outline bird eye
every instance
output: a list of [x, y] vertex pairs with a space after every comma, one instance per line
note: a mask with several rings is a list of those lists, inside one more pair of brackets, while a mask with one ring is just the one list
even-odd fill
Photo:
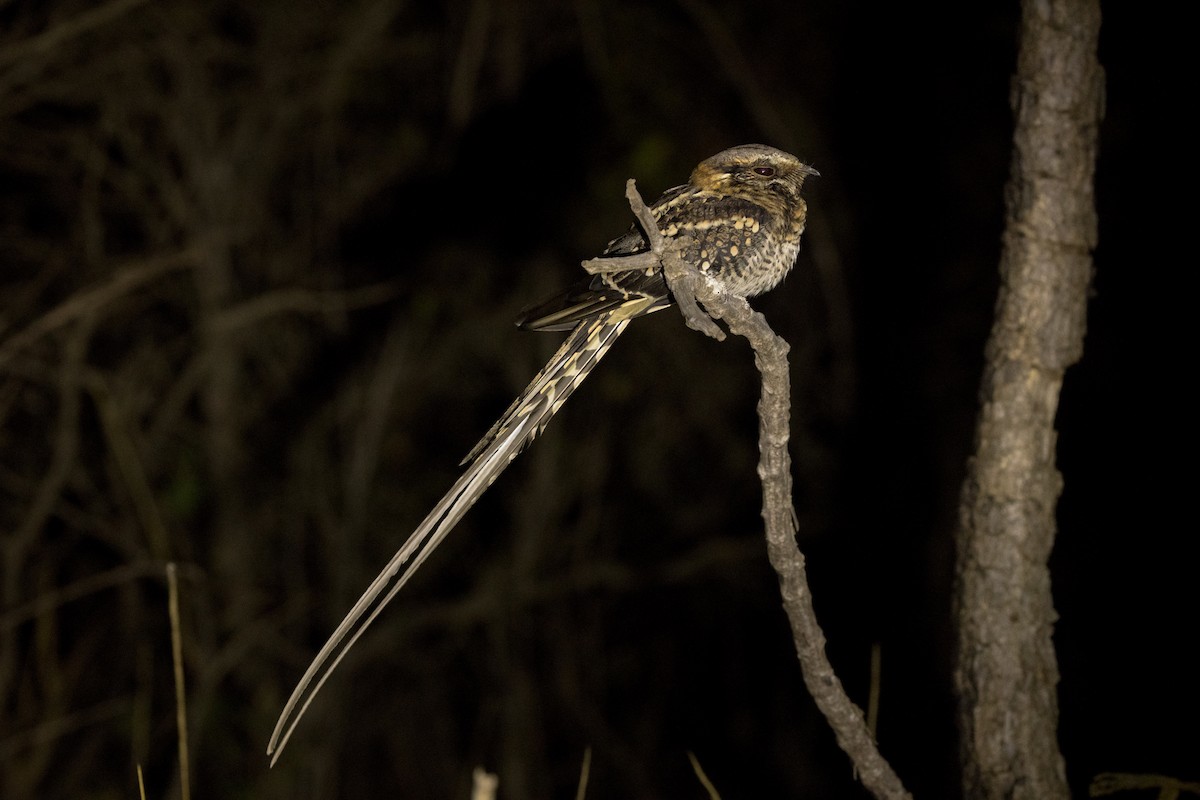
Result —
[[772, 177], [775, 173], [775, 168], [766, 166], [753, 167], [753, 172], [764, 177]]

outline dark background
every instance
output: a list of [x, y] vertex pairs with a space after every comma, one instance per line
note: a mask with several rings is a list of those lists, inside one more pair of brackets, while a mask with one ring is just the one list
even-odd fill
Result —
[[[309, 660], [350, 604], [457, 475], [457, 462], [553, 351], [561, 337], [516, 331], [516, 312], [579, 276], [579, 264], [630, 224], [622, 182], [634, 176], [647, 197], [685, 180], [694, 163], [728, 146], [757, 140], [791, 151], [823, 173], [807, 186], [811, 217], [796, 271], [757, 306], [792, 344], [794, 504], [830, 657], [853, 699], [866, 705], [872, 645], [882, 648], [879, 746], [917, 797], [958, 795], [950, 673], [952, 536], [995, 291], [1012, 120], [1008, 103], [1019, 9], [1015, 3], [913, 7], [907, 4], [679, 2], [235, 3], [0, 3], [0, 794], [5, 798], [135, 797], [134, 763], [146, 769], [148, 797], [171, 796], [177, 775], [163, 561], [180, 562], [193, 784], [201, 797], [467, 797], [473, 766], [499, 773], [502, 797], [572, 797], [585, 747], [592, 748], [590, 797], [704, 797], [685, 754], [694, 753], [724, 798], [864, 796], [803, 688], [762, 539], [756, 463], [756, 375], [744, 342], [715, 343], [687, 330], [673, 310], [640, 321], [401, 594], [328, 683], [273, 771], [262, 753], [277, 713]], [[1060, 533], [1052, 560], [1060, 667], [1061, 745], [1075, 795], [1100, 771], [1160, 773], [1197, 780], [1195, 597], [1186, 390], [1184, 249], [1161, 199], [1187, 161], [1170, 143], [1171, 22], [1127, 3], [1105, 4], [1100, 57], [1109, 81], [1096, 184], [1101, 233], [1084, 359], [1067, 373], [1059, 415]]]

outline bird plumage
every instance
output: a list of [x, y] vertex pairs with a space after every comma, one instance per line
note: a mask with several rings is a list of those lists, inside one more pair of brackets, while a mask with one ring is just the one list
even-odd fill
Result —
[[[367, 627], [509, 463], [543, 431], [552, 416], [583, 381], [633, 319], [666, 308], [673, 302], [660, 270], [631, 270], [594, 275], [522, 314], [517, 325], [530, 330], [571, 331], [554, 356], [464, 459], [467, 469], [410, 536], [343, 619], [303, 675], [282, 712], [267, 747], [274, 763], [318, 690]], [[663, 236], [683, 242], [682, 257], [731, 293], [752, 297], [774, 287], [786, 276], [795, 259], [808, 208], [799, 193], [805, 178], [818, 173], [787, 153], [761, 145], [746, 145], [721, 152], [698, 165], [686, 184], [669, 189], [649, 207]], [[648, 244], [637, 226], [608, 244], [603, 256], [618, 257], [646, 251]]]

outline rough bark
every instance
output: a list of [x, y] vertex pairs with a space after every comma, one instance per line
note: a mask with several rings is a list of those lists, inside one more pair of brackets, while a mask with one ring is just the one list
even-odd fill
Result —
[[959, 633], [955, 683], [958, 696], [964, 795], [973, 798], [1068, 798], [1064, 761], [1056, 744], [1058, 671], [1052, 641], [1054, 619], [1048, 559], [1056, 533], [1055, 510], [1063, 479], [1055, 467], [1055, 414], [1065, 369], [1082, 355], [1087, 297], [1097, 232], [1093, 182], [1104, 78], [1096, 56], [1100, 16], [1096, 0], [1026, 0], [1023, 5], [1017, 73], [1012, 89], [1015, 124], [1013, 159], [1007, 191], [1007, 218], [1000, 265], [1001, 283], [994, 324], [987, 346], [975, 447], [961, 497], [955, 595]]

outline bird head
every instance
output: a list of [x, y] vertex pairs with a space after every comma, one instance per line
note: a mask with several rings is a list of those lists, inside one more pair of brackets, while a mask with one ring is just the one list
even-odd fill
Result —
[[701, 162], [692, 173], [690, 183], [698, 188], [722, 195], [743, 196], [752, 201], [774, 207], [781, 201], [794, 206], [800, 199], [800, 191], [806, 177], [820, 175], [817, 171], [790, 154], [775, 148], [759, 144], [748, 144], [727, 149]]

